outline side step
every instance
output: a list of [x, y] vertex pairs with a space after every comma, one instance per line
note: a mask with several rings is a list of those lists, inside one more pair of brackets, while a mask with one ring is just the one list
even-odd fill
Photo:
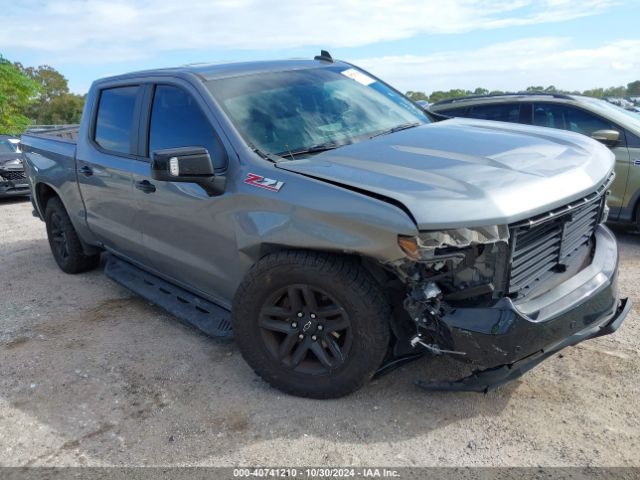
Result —
[[141, 296], [147, 300], [159, 306], [183, 321], [194, 326], [208, 335], [215, 337], [232, 338], [232, 331], [230, 317], [230, 312], [217, 305], [153, 275], [113, 255], [108, 255], [104, 272], [111, 279]]

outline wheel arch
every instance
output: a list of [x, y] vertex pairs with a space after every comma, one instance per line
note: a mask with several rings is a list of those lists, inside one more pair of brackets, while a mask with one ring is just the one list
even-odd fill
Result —
[[44, 220], [46, 206], [49, 200], [54, 197], [58, 197], [64, 206], [62, 199], [56, 190], [50, 185], [46, 183], [42, 182], [38, 182], [35, 187], [35, 194], [36, 206], [41, 219]]
[[[45, 220], [45, 213], [48, 202], [53, 198], [58, 198], [65, 210], [69, 213], [69, 210], [62, 197], [56, 189], [47, 183], [43, 182], [38, 182], [35, 187], [36, 207], [40, 216], [43, 221]], [[83, 252], [87, 255], [92, 255], [100, 253], [102, 249], [96, 246], [89, 244], [79, 235], [79, 239], [82, 246]], [[77, 232], [78, 230], [77, 225], [73, 225]], [[72, 224], [74, 219], [70, 217]]]
[[277, 243], [264, 243], [259, 245], [258, 251], [255, 261], [256, 263], [268, 255], [290, 251], [302, 253], [305, 252], [330, 255], [350, 259], [358, 263], [371, 274], [374, 279], [381, 287], [385, 287], [387, 283], [397, 278], [390, 269], [388, 269], [378, 260], [374, 258], [354, 252], [349, 252], [338, 250], [334, 250], [327, 248], [304, 248], [294, 247], [290, 245]]

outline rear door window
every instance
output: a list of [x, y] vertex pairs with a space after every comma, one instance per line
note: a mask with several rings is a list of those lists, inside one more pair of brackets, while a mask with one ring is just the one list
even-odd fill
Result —
[[467, 116], [470, 118], [517, 123], [520, 121], [520, 104], [516, 103], [500, 103], [502, 104], [482, 105], [472, 106]]
[[94, 140], [102, 148], [109, 151], [122, 154], [134, 154], [134, 148], [133, 144], [134, 134], [135, 115], [137, 97], [140, 90], [138, 85], [105, 89], [101, 91], [96, 119]]

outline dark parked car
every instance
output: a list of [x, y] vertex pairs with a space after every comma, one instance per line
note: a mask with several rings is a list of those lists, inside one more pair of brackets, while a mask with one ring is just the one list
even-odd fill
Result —
[[463, 119], [432, 122], [425, 112], [396, 90], [370, 74], [323, 52], [317, 59], [196, 66], [132, 73], [93, 82], [75, 141], [49, 132], [22, 136], [35, 211], [45, 222], [53, 256], [63, 271], [75, 274], [97, 266], [100, 252], [108, 251], [107, 275], [214, 336], [233, 336], [248, 364], [269, 383], [289, 393], [319, 398], [336, 397], [356, 390], [380, 370], [417, 354], [450, 355], [476, 364], [484, 370], [454, 383], [421, 383], [427, 389], [487, 390], [518, 376], [566, 346], [616, 331], [629, 311], [630, 302], [619, 297], [616, 284], [618, 260], [616, 239], [602, 223], [606, 216], [606, 194], [613, 178], [614, 155], [601, 144], [584, 136], [564, 131]]
[[0, 135], [0, 197], [19, 195], [29, 195], [29, 185], [24, 170], [23, 161], [23, 157], [18, 145], [19, 139], [9, 135]]

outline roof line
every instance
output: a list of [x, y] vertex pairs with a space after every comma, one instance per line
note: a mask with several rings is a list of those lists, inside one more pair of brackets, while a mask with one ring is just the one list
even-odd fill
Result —
[[569, 94], [536, 91], [534, 92], [511, 92], [490, 94], [478, 95], [471, 95], [441, 100], [433, 103], [432, 106], [437, 105], [449, 104], [469, 100], [487, 98], [518, 96], [547, 96], [555, 98], [567, 99], [569, 100], [573, 99]]

